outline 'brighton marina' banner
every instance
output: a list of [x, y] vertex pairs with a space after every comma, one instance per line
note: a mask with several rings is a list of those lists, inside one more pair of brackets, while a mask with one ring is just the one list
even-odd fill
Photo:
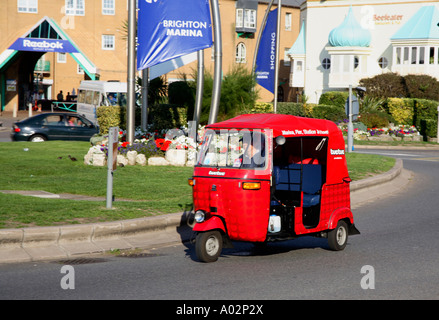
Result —
[[139, 0], [138, 37], [139, 44], [137, 52], [137, 66], [139, 70], [144, 69], [169, 60], [212, 46], [212, 28], [209, 4], [208, 0]]
[[276, 38], [277, 16], [277, 8], [269, 13], [267, 20], [265, 29], [263, 31], [261, 38], [259, 49], [257, 55], [255, 72], [256, 70], [256, 79], [257, 83], [274, 94], [275, 60], [276, 62]]

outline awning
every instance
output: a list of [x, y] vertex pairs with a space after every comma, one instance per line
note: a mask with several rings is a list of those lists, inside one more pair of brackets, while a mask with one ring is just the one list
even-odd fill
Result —
[[10, 62], [19, 51], [38, 52], [46, 53], [47, 52], [52, 52], [69, 53], [82, 68], [92, 80], [96, 80], [96, 75], [98, 74], [98, 70], [94, 64], [90, 61], [69, 36], [50, 18], [46, 16], [43, 18], [27, 32], [19, 38], [7, 49], [0, 54], [0, 72]]

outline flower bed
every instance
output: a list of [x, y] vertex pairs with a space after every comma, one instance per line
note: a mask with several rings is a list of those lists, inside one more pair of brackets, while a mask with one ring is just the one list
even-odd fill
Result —
[[[415, 126], [405, 125], [399, 125], [397, 126], [392, 126], [384, 128], [366, 128], [368, 130], [354, 129], [354, 140], [382, 141], [422, 141], [422, 137], [418, 131]], [[347, 135], [348, 129], [344, 124], [343, 126], [339, 126], [342, 130], [345, 135]]]
[[[135, 165], [165, 165], [188, 166], [193, 166], [195, 163], [199, 146], [192, 138], [188, 137], [185, 128], [180, 129], [168, 130], [166, 134], [155, 132], [153, 133], [141, 131], [138, 127], [135, 132], [136, 138], [132, 144], [126, 141], [126, 136], [124, 131], [119, 131], [119, 142], [117, 156], [117, 162], [118, 166]], [[95, 145], [90, 148], [88, 152], [84, 157], [84, 163], [88, 165], [101, 166], [105, 166], [107, 162], [108, 150], [108, 136], [104, 136], [100, 139], [96, 139]], [[203, 133], [205, 128], [200, 128], [199, 133], [200, 138]]]

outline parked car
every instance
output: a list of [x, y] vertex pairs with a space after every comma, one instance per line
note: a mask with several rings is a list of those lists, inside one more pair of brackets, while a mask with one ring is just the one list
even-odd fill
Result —
[[25, 141], [40, 142], [48, 140], [80, 140], [87, 141], [95, 134], [99, 132], [99, 128], [86, 118], [78, 114], [69, 112], [63, 113], [42, 113], [15, 123], [12, 128], [11, 137], [13, 141]]

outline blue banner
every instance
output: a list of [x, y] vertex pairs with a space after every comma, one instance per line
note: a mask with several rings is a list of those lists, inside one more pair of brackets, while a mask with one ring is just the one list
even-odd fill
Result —
[[274, 80], [275, 74], [276, 52], [276, 39], [277, 17], [277, 8], [269, 13], [266, 24], [265, 28], [262, 34], [259, 49], [257, 54], [255, 71], [256, 73], [256, 79], [257, 83], [269, 91], [274, 93]]
[[67, 40], [31, 38], [19, 38], [8, 48], [19, 51], [44, 52], [50, 52], [71, 53], [75, 53], [79, 51]]
[[151, 67], [160, 63], [168, 61], [186, 54], [207, 48], [212, 46], [212, 27], [209, 4], [209, 0], [139, 0], [138, 34], [137, 65], [139, 70]]

